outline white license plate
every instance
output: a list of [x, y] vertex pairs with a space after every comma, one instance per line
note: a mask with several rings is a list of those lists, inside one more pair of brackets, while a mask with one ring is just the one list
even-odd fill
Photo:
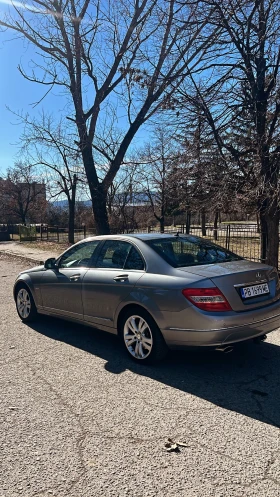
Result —
[[269, 292], [269, 288], [267, 283], [262, 283], [260, 284], [247, 287], [241, 288], [241, 297], [245, 299], [261, 295], [268, 294]]

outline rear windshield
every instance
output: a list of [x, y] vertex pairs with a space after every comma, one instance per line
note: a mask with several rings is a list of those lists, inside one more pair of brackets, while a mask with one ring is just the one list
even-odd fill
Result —
[[182, 267], [212, 264], [242, 260], [242, 258], [223, 248], [206, 240], [193, 236], [173, 236], [175, 237], [166, 238], [166, 237], [147, 240], [146, 243], [151, 247], [167, 262], [174, 267]]

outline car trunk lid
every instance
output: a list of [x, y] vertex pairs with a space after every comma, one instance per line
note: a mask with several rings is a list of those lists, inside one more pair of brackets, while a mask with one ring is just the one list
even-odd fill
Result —
[[[279, 280], [277, 270], [270, 266], [249, 261], [240, 260], [227, 263], [213, 264], [198, 266], [191, 266], [177, 269], [211, 279], [214, 285], [217, 286], [227, 299], [233, 310], [239, 312], [259, 308], [272, 303], [280, 298]], [[257, 292], [268, 289], [269, 293], [262, 294], [251, 296], [244, 298], [244, 293], [242, 288], [254, 287]], [[264, 290], [259, 290], [260, 286]]]

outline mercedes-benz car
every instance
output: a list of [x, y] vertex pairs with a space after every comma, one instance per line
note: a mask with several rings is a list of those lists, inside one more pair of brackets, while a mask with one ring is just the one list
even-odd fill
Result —
[[144, 363], [162, 359], [170, 348], [180, 348], [194, 346], [210, 346], [221, 349], [241, 341], [263, 336], [280, 327], [280, 293], [278, 273], [275, 267], [247, 260], [205, 239], [189, 235], [151, 234], [132, 234], [130, 235], [98, 236], [86, 239], [74, 245], [57, 258], [48, 259], [45, 264], [22, 272], [18, 275], [14, 287], [14, 296], [19, 317], [25, 322], [34, 320], [41, 314], [50, 315], [88, 325], [119, 335], [128, 354], [137, 361]]

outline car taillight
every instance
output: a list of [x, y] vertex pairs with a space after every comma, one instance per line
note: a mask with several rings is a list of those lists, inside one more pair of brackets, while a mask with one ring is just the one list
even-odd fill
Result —
[[232, 309], [229, 303], [225, 297], [220, 290], [216, 287], [209, 288], [187, 288], [182, 291], [183, 295], [193, 304], [197, 307], [203, 310], [208, 311], [227, 311]]

